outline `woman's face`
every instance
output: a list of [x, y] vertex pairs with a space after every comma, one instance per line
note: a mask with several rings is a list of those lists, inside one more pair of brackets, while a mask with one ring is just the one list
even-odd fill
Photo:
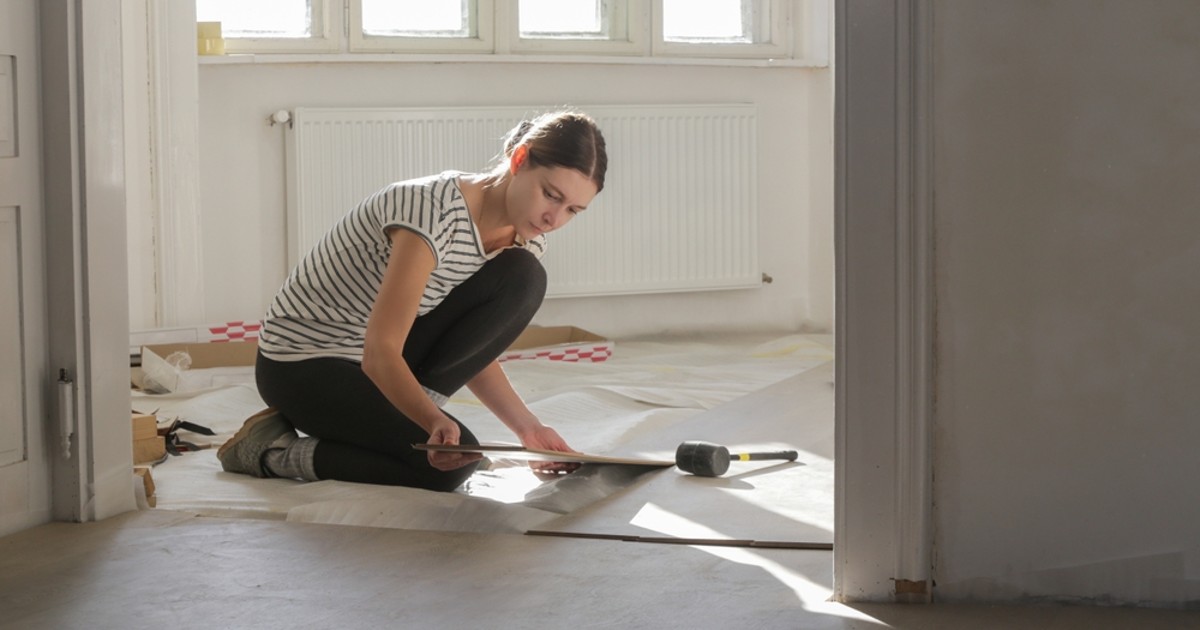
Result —
[[506, 199], [507, 213], [518, 235], [527, 240], [562, 227], [576, 215], [585, 210], [597, 193], [597, 186], [590, 178], [577, 170], [561, 167], [532, 167], [524, 163], [518, 168], [509, 185]]

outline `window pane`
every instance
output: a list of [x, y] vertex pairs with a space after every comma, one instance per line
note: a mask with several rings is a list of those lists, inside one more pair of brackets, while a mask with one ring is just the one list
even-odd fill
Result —
[[749, 43], [753, 41], [749, 8], [742, 0], [663, 0], [663, 36], [665, 41], [731, 43]]
[[196, 0], [197, 21], [218, 21], [222, 23], [222, 35], [227, 38], [271, 37], [284, 38], [306, 38], [312, 36], [311, 6], [309, 0]]
[[475, 37], [470, 14], [473, 2], [469, 0], [362, 0], [363, 32], [368, 35], [386, 36], [435, 37]]
[[521, 37], [598, 38], [608, 36], [605, 18], [604, 0], [519, 0], [519, 28]]

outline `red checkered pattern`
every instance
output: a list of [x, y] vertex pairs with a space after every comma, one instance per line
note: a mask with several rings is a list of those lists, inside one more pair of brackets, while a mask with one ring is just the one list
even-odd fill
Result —
[[545, 349], [533, 349], [508, 353], [499, 357], [499, 361], [543, 359], [544, 360], [571, 362], [603, 362], [612, 356], [612, 347], [607, 345], [581, 345], [577, 346], [561, 346]]
[[257, 339], [262, 326], [261, 321], [233, 321], [220, 325], [208, 327], [209, 339], [210, 342], [220, 342], [241, 341]]

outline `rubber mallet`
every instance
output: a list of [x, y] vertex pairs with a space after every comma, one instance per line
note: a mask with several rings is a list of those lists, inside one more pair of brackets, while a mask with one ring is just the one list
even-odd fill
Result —
[[798, 457], [797, 451], [792, 450], [786, 451], [751, 453], [739, 453], [731, 454], [726, 447], [702, 441], [686, 441], [679, 445], [676, 452], [676, 466], [684, 472], [704, 477], [716, 477], [725, 473], [728, 469], [731, 460], [739, 461], [780, 460], [795, 461]]

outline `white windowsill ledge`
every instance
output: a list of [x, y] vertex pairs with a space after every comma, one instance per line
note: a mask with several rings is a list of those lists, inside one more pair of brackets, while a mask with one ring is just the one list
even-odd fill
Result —
[[769, 68], [828, 68], [827, 60], [706, 58], [698, 57], [655, 57], [604, 55], [464, 54], [368, 53], [324, 53], [290, 54], [277, 53], [265, 54], [247, 53], [205, 56], [198, 56], [200, 65], [348, 63], [556, 63], [579, 64], [708, 66]]

